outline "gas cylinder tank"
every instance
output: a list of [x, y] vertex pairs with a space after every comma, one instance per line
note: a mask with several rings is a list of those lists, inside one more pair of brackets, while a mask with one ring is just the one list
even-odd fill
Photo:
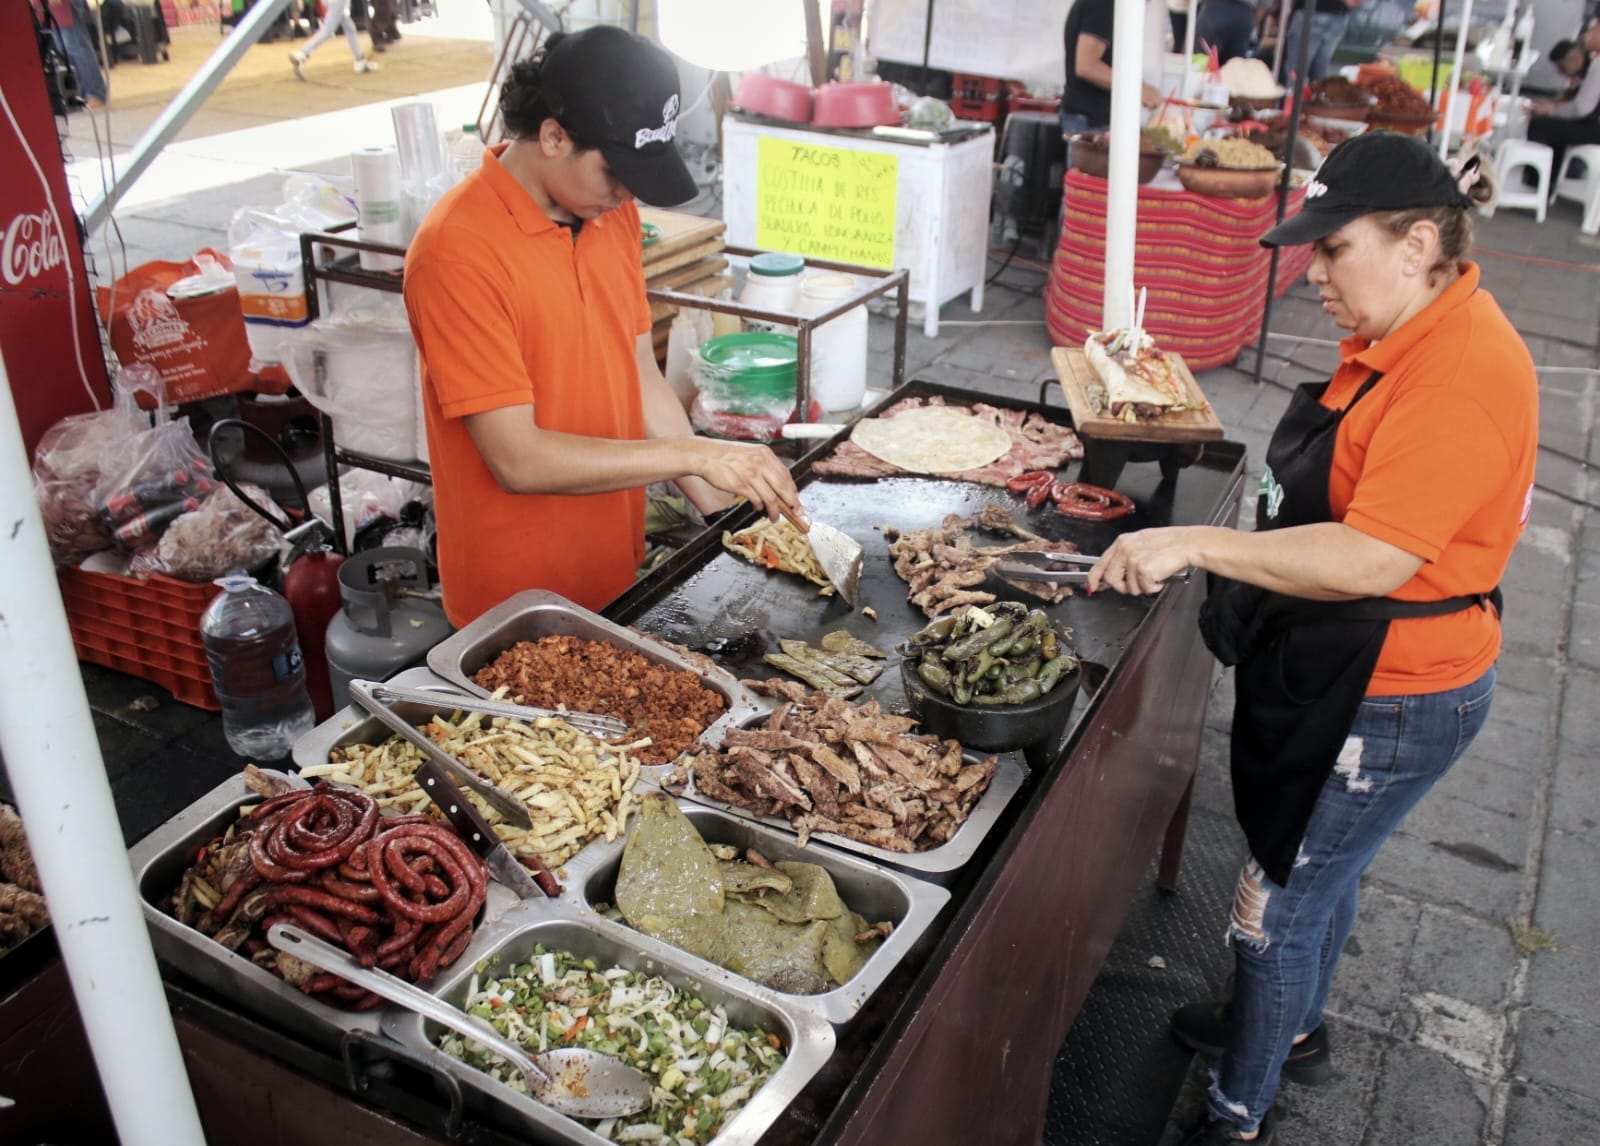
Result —
[[453, 631], [439, 603], [425, 595], [430, 592], [426, 556], [419, 548], [385, 547], [360, 552], [345, 560], [338, 570], [342, 607], [327, 625], [325, 647], [333, 703], [336, 709], [349, 704], [348, 683], [353, 679], [383, 680], [424, 660], [429, 649]]
[[325, 545], [308, 550], [292, 562], [283, 578], [282, 594], [292, 607], [306, 669], [307, 687], [319, 721], [327, 719], [337, 709], [333, 702], [325, 645], [327, 625], [342, 609], [342, 593], [337, 573], [345, 560]]

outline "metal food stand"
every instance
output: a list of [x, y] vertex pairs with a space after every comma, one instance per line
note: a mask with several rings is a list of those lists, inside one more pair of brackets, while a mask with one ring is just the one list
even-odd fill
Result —
[[[1040, 1141], [1054, 1057], [1117, 933], [1151, 856], [1161, 852], [1160, 886], [1171, 888], [1176, 879], [1213, 667], [1195, 625], [1203, 583], [1175, 581], [1158, 599], [1076, 595], [1047, 611], [1071, 631], [1086, 677], [1068, 729], [1047, 765], [1031, 770], [962, 866], [940, 877], [951, 899], [847, 1021], [835, 1022], [832, 1054], [760, 1140], [776, 1144], [972, 1142], [1032, 1144]], [[167, 965], [167, 986], [195, 1095], [210, 1134], [240, 1146], [293, 1141], [408, 1143], [554, 1141], [483, 1113], [457, 1080], [414, 1051], [358, 1026], [335, 1049], [308, 1040]], [[810, 640], [841, 627], [886, 650], [926, 623], [889, 567], [878, 526], [917, 529], [996, 503], [1022, 518], [1022, 503], [1001, 488], [908, 475], [867, 481], [828, 477], [812, 471], [826, 444], [797, 463], [794, 473], [809, 512], [865, 542], [869, 557], [859, 604], [874, 607], [876, 620], [792, 577], [757, 568], [724, 551], [717, 530], [700, 535], [604, 611], [608, 619], [696, 650], [728, 637], [721, 663], [736, 675], [767, 676], [760, 652], [780, 637]], [[1139, 508], [1121, 521], [1086, 524], [1041, 509], [1026, 516], [1030, 528], [1097, 553], [1119, 532], [1163, 524], [1232, 524], [1237, 516], [1243, 480], [1243, 446], [1209, 442], [1187, 467], [1129, 466], [1119, 484]], [[912, 395], [960, 404], [994, 400], [965, 390], [914, 382], [885, 398], [884, 406]], [[904, 710], [899, 674], [890, 671], [864, 697]], [[1014, 401], [1006, 405], [1066, 422], [1064, 410]], [[736, 529], [756, 518], [748, 507], [724, 524]], [[57, 1067], [62, 1088], [78, 1072]]]

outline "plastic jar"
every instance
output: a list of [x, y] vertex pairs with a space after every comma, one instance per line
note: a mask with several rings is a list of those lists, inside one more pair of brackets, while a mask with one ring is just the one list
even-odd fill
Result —
[[450, 143], [450, 154], [451, 162], [459, 177], [463, 177], [481, 167], [485, 148], [476, 123], [468, 123], [463, 125], [460, 137]]
[[288, 756], [296, 740], [315, 725], [314, 709], [307, 690], [306, 674], [291, 606], [285, 598], [239, 571], [216, 581], [223, 589], [202, 615], [199, 626], [223, 718], [225, 738], [235, 754], [257, 760], [274, 760]]
[[[803, 257], [779, 252], [767, 252], [751, 257], [744, 287], [739, 297], [741, 303], [769, 310], [794, 312], [798, 305], [805, 265]], [[794, 325], [747, 318], [743, 321], [745, 331], [773, 331], [793, 333]]]
[[[860, 407], [865, 397], [868, 341], [868, 320], [864, 304], [860, 304], [811, 331], [810, 391], [812, 398], [827, 412], [847, 411]], [[801, 285], [797, 311], [802, 315], [814, 316], [834, 308], [860, 290], [855, 276], [830, 272], [809, 275]]]

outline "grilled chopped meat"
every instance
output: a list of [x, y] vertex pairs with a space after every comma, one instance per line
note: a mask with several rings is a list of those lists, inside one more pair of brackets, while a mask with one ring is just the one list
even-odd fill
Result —
[[813, 832], [830, 832], [900, 853], [918, 851], [951, 839], [995, 775], [996, 759], [966, 764], [959, 743], [911, 733], [915, 723], [910, 717], [887, 714], [873, 701], [863, 705], [805, 690], [795, 683], [775, 680], [745, 682], [753, 691], [786, 700], [761, 728], [730, 730], [720, 749], [691, 756], [666, 779], [670, 790], [681, 791], [692, 781], [699, 794], [763, 814], [787, 817], [798, 830], [802, 846]]
[[[885, 536], [893, 535], [888, 549], [897, 575], [908, 583], [908, 600], [932, 619], [965, 605], [987, 605], [997, 600], [995, 594], [974, 587], [982, 584], [1002, 557], [1013, 553], [1030, 551], [1043, 552], [1072, 548], [1064, 543], [1046, 541], [1020, 528], [1002, 508], [989, 505], [979, 516], [977, 523], [988, 529], [1010, 532], [1026, 539], [1007, 546], [975, 547], [964, 531], [973, 528], [974, 521], [956, 514], [946, 515], [940, 527], [900, 532], [886, 527]], [[1070, 585], [1003, 579], [1009, 584], [1053, 604], [1073, 595]]]

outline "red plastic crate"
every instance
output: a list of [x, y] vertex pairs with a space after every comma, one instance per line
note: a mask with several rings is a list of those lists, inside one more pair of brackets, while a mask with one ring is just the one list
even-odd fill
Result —
[[952, 77], [952, 93], [954, 97], [970, 99], [997, 98], [1004, 89], [1004, 81], [998, 78], [972, 74], [956, 73]]
[[953, 98], [948, 102], [957, 120], [995, 122], [1000, 119], [1003, 102], [997, 97], [979, 99]]
[[66, 567], [57, 571], [78, 658], [133, 675], [168, 688], [178, 701], [212, 711], [220, 711], [198, 627], [201, 615], [220, 589], [211, 583], [192, 583], [158, 575], [147, 580]]

